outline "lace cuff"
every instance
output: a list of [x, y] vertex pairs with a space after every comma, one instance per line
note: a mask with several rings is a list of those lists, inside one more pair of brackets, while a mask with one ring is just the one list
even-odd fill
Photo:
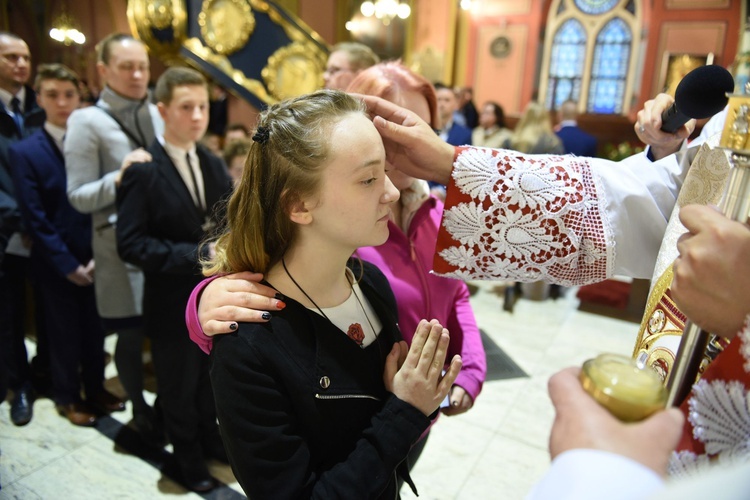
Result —
[[461, 279], [505, 279], [524, 282], [545, 280], [569, 286], [600, 281], [611, 275], [614, 263], [614, 237], [591, 168], [586, 159], [571, 156], [525, 155], [514, 151], [467, 147], [460, 148], [453, 169], [437, 244], [434, 266], [435, 273]]

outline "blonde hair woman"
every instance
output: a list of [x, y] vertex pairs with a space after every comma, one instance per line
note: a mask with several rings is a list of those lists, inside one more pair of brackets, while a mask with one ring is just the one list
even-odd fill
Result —
[[534, 154], [564, 154], [564, 149], [562, 143], [553, 130], [549, 113], [542, 104], [532, 101], [527, 106], [518, 123], [510, 140], [503, 147], [525, 153]]

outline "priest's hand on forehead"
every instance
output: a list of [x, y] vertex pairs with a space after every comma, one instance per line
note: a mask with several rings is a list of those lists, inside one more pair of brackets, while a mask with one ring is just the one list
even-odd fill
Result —
[[454, 155], [454, 148], [438, 137], [431, 127], [414, 113], [378, 97], [361, 95], [356, 95], [364, 101], [376, 127], [382, 138], [385, 146], [387, 159], [389, 163], [410, 176], [448, 184]]

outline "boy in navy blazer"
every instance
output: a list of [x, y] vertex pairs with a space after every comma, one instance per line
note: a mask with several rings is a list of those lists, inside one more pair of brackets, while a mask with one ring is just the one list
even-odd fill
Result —
[[[441, 128], [438, 132], [439, 136], [448, 143], [455, 146], [472, 145], [472, 131], [467, 127], [456, 122], [454, 117], [458, 111], [458, 101], [455, 90], [437, 81], [434, 85], [436, 93], [437, 103], [437, 109]], [[442, 200], [445, 200], [445, 186], [435, 182], [429, 181], [431, 192]]]
[[[37, 100], [47, 117], [42, 129], [10, 147], [11, 171], [23, 220], [33, 242], [31, 252], [32, 272], [41, 292], [50, 353], [54, 397], [59, 413], [75, 425], [90, 426], [96, 424], [97, 408], [123, 403], [104, 389], [104, 335], [96, 309], [93, 281], [94, 262], [91, 247], [91, 216], [80, 214], [69, 203], [66, 192], [66, 176], [62, 147], [68, 117], [78, 106], [80, 100], [77, 75], [62, 64], [39, 65], [36, 78]], [[80, 398], [82, 386], [87, 400]]]

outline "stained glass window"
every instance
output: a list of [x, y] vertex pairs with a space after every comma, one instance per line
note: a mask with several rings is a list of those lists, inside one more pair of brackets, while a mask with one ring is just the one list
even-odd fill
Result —
[[619, 2], [619, 0], [574, 0], [576, 5], [582, 12], [595, 15], [607, 12], [613, 9]]
[[637, 76], [629, 71], [633, 65], [634, 55], [638, 50], [637, 30], [641, 23], [642, 0], [552, 0], [548, 16], [545, 49], [545, 59], [548, 63], [547, 67], [542, 68], [541, 95], [548, 109], [558, 109], [566, 99], [576, 100], [588, 113], [621, 114], [629, 112], [631, 95], [625, 95]]
[[586, 33], [581, 23], [574, 19], [570, 19], [562, 24], [555, 35], [551, 50], [549, 78], [546, 98], [547, 108], [553, 107], [557, 109], [566, 99], [578, 100], [581, 88], [581, 77], [583, 73], [585, 61]]
[[597, 36], [592, 67], [592, 76], [588, 96], [587, 111], [594, 113], [621, 113], [622, 111], [631, 50], [632, 34], [628, 25], [621, 18], [614, 18], [605, 25]]

